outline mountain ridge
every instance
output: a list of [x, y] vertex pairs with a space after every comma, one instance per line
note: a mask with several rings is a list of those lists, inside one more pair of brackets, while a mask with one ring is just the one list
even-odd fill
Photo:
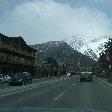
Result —
[[91, 41], [91, 39], [87, 41], [86, 39], [85, 41], [85, 36], [83, 35], [78, 34], [74, 34], [71, 38], [65, 40], [66, 43], [67, 41], [68, 45], [69, 45], [75, 50], [80, 52], [85, 55], [86, 55], [95, 60], [97, 60], [99, 58], [99, 54], [104, 48], [104, 44], [107, 40], [108, 37], [106, 36], [101, 37], [97, 39], [92, 39]]
[[37, 49], [38, 53], [38, 62], [41, 64], [44, 59], [48, 57], [52, 57], [59, 63], [73, 63], [78, 64], [80, 61], [80, 65], [83, 66], [89, 66], [94, 64], [96, 62], [88, 56], [85, 55], [75, 50], [65, 42], [63, 41], [50, 41], [45, 43], [33, 45], [30, 46], [32, 47], [36, 49]]

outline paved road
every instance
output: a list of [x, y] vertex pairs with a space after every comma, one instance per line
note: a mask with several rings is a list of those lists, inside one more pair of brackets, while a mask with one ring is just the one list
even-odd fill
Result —
[[97, 79], [99, 78], [95, 78], [93, 82], [79, 82], [78, 77], [79, 76], [75, 76], [75, 77], [60, 81], [59, 82], [46, 84], [42, 86], [39, 86], [36, 88], [21, 92], [6, 96], [2, 97], [0, 97], [0, 107], [38, 107], [57, 108], [73, 108], [77, 109], [81, 108], [86, 109], [107, 110], [110, 112], [112, 112], [112, 87], [109, 86], [104, 83], [102, 83], [104, 82]]

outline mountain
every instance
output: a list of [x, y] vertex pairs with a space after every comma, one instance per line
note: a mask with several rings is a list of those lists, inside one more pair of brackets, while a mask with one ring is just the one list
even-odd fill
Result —
[[82, 54], [86, 55], [95, 60], [97, 60], [99, 56], [99, 54], [104, 48], [104, 44], [108, 39], [108, 37], [104, 36], [96, 39], [92, 39], [91, 41], [91, 39], [87, 40], [85, 38], [83, 35], [76, 34], [71, 37], [73, 38], [66, 39], [65, 43], [66, 41], [68, 44], [69, 45], [75, 50], [82, 53]]
[[37, 49], [38, 53], [38, 63], [40, 63], [41, 64], [43, 60], [49, 57], [53, 57], [58, 63], [72, 63], [76, 64], [80, 63], [81, 66], [87, 66], [85, 67], [93, 65], [96, 62], [88, 56], [85, 55], [75, 50], [65, 42], [63, 41], [51, 41], [49, 42], [44, 43], [40, 44], [32, 45], [30, 46], [36, 49]]

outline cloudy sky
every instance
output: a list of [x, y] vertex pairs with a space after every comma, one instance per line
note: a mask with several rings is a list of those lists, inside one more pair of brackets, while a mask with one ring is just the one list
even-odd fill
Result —
[[66, 40], [67, 38], [71, 38], [73, 34], [77, 34], [84, 35], [85, 39], [89, 40], [98, 39], [98, 40], [105, 35], [112, 35], [112, 6], [112, 1], [110, 0], [0, 0], [0, 32], [6, 35], [11, 36], [22, 36], [28, 44], [33, 44], [40, 43], [52, 40]]

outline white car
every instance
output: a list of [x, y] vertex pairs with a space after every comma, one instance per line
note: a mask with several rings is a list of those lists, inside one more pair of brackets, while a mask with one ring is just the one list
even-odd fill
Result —
[[1, 74], [0, 77], [0, 82], [7, 82], [12, 78], [10, 76]]
[[4, 78], [4, 82], [7, 82], [12, 78], [8, 75], [6, 75]]

